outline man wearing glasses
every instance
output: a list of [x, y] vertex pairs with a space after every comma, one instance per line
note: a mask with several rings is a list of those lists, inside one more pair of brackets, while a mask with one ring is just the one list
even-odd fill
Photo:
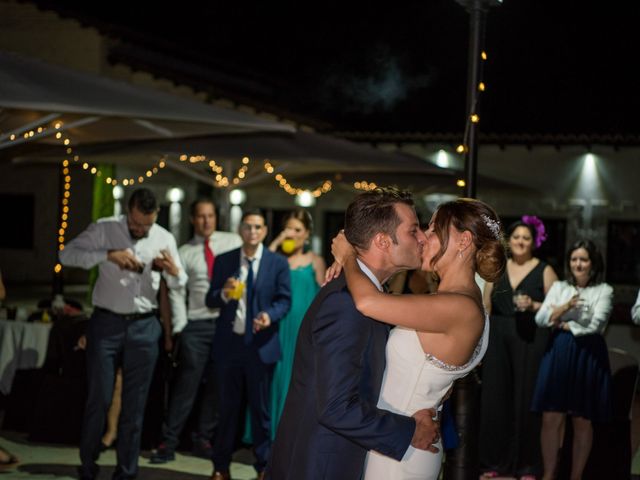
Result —
[[79, 470], [81, 479], [95, 479], [98, 474], [97, 459], [99, 455], [106, 416], [112, 397], [116, 370], [120, 366], [123, 372], [122, 407], [119, 419], [117, 451], [117, 464], [112, 479], [134, 479], [137, 474], [141, 432], [146, 400], [158, 354], [158, 343], [162, 330], [156, 315], [158, 291], [162, 277], [171, 290], [185, 285], [187, 279], [179, 259], [175, 239], [168, 231], [155, 223], [158, 210], [156, 198], [148, 188], [134, 190], [129, 200], [127, 215], [102, 219], [92, 224], [60, 252], [60, 260], [63, 265], [88, 269], [99, 265], [99, 275], [92, 296], [94, 310], [87, 328], [87, 355], [88, 393], [84, 416], [80, 449], [81, 466]]
[[258, 210], [250, 210], [243, 213], [239, 232], [242, 239], [242, 247], [217, 257], [210, 289], [207, 294], [206, 303], [209, 308], [220, 308], [213, 345], [213, 354], [219, 403], [219, 424], [212, 457], [214, 468], [213, 480], [226, 480], [230, 478], [229, 469], [238, 427], [244, 410], [242, 400], [245, 385], [250, 410], [252, 438], [256, 460], [255, 467], [261, 480], [270, 452], [270, 387], [275, 364], [280, 357], [280, 345], [278, 335], [278, 322], [290, 309], [290, 278], [288, 262], [284, 257], [271, 252], [262, 245], [267, 233], [264, 215]]

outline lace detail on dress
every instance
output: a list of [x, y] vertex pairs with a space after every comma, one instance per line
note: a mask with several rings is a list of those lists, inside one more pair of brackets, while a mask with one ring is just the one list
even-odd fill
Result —
[[448, 364], [440, 360], [432, 354], [425, 353], [425, 358], [428, 362], [437, 367], [443, 370], [455, 372], [456, 371], [461, 371], [467, 369], [475, 360], [481, 352], [483, 343], [484, 331], [487, 327], [487, 314], [485, 310], [485, 324], [482, 335], [473, 352], [469, 360], [465, 364], [460, 366]]

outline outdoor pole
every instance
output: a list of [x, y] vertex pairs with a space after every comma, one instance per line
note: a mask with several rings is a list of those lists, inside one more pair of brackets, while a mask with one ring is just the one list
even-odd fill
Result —
[[[480, 469], [478, 457], [480, 397], [480, 383], [475, 371], [456, 382], [451, 399], [452, 406], [458, 437], [458, 447], [447, 453], [444, 468], [444, 480], [474, 480], [478, 478]], [[465, 147], [465, 197], [476, 198], [477, 159], [478, 145], [478, 122], [471, 121], [471, 115], [475, 114], [479, 116], [479, 85], [482, 80], [482, 64], [481, 55], [484, 50], [486, 12], [490, 6], [500, 4], [502, 0], [454, 0], [468, 10], [470, 20], [468, 61], [467, 112], [464, 143]]]
[[479, 114], [478, 87], [481, 80], [481, 54], [484, 48], [484, 35], [487, 5], [485, 0], [472, 0], [465, 3], [469, 13], [470, 21], [469, 36], [467, 102], [467, 114], [466, 125], [468, 125], [467, 137], [464, 142], [466, 146], [465, 155], [465, 196], [469, 198], [476, 198], [477, 161], [477, 146], [478, 122], [470, 122], [471, 114]]

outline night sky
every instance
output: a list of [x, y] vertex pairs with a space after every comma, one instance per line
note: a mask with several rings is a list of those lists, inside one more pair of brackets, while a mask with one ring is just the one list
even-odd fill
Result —
[[[249, 86], [237, 84], [238, 95], [327, 123], [334, 130], [358, 130], [400, 132], [459, 132], [464, 128], [469, 20], [466, 11], [455, 0], [427, 0], [407, 2], [366, 3], [266, 2], [197, 2], [190, 0], [166, 3], [156, 2], [143, 9], [138, 2], [88, 2], [84, 0], [35, 1], [128, 42], [200, 67], [250, 80]], [[565, 0], [504, 0], [504, 5], [489, 9], [485, 44], [490, 60], [485, 64], [484, 79], [488, 88], [481, 102], [481, 130], [488, 133], [507, 134], [534, 133], [638, 134], [640, 102], [635, 71], [640, 43], [637, 32], [640, 21], [640, 3], [618, 0], [605, 2]]]

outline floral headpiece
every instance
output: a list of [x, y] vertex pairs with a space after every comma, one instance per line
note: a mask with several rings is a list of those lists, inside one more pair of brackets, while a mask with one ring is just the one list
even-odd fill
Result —
[[538, 249], [547, 238], [545, 227], [543, 223], [537, 216], [529, 215], [524, 215], [521, 219], [523, 223], [524, 223], [533, 227], [536, 233], [535, 238], [535, 245]]

